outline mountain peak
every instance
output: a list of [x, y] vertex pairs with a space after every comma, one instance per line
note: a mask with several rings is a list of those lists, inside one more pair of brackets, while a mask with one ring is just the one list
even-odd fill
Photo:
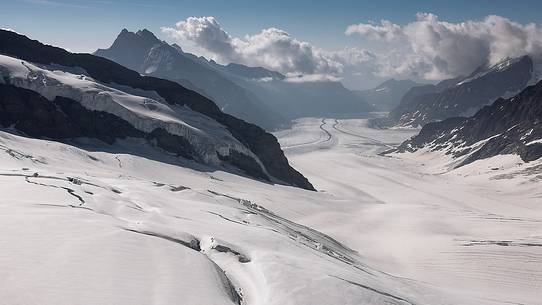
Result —
[[143, 45], [147, 46], [156, 44], [161, 42], [153, 33], [146, 29], [140, 30], [134, 33], [124, 28], [119, 34], [116, 39], [113, 45], [132, 45], [130, 46], [139, 45]]
[[508, 70], [512, 68], [516, 68], [521, 66], [529, 68], [529, 72], [532, 73], [533, 61], [528, 55], [524, 55], [519, 57], [511, 58], [510, 57], [504, 58], [495, 64], [491, 65], [485, 64], [476, 69], [470, 76], [461, 80], [457, 85], [462, 85], [482, 78], [490, 74], [501, 73]]
[[138, 30], [135, 34], [146, 40], [150, 41], [154, 41], [159, 42], [160, 40], [150, 31], [146, 29], [142, 29], [144, 30]]
[[140, 30], [134, 33], [124, 28], [119, 34], [111, 46], [106, 49], [99, 49], [93, 54], [110, 59], [115, 58], [123, 58], [118, 62], [131, 69], [138, 71], [141, 65], [141, 59], [145, 57], [149, 50], [156, 45], [163, 43], [153, 33], [146, 29]]

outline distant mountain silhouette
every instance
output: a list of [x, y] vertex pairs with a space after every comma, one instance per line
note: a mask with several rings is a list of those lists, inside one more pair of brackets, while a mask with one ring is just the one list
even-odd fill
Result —
[[400, 80], [390, 79], [372, 89], [354, 91], [354, 93], [364, 99], [368, 103], [373, 106], [378, 110], [385, 111], [389, 111], [398, 106], [403, 96], [412, 88], [421, 85], [411, 80]]

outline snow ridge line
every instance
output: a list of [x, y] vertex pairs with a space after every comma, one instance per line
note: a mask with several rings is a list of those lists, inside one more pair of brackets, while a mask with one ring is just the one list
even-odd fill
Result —
[[276, 229], [269, 229], [280, 234], [288, 234], [290, 238], [311, 249], [315, 250], [332, 258], [340, 261], [372, 276], [376, 276], [376, 274], [366, 269], [367, 267], [360, 263], [356, 257], [359, 254], [354, 250], [350, 249], [338, 241], [327, 235], [313, 229], [291, 221], [275, 214], [263, 207], [250, 201], [210, 190], [207, 191], [211, 194], [224, 197], [232, 200], [247, 208], [249, 212], [257, 214], [278, 228]]
[[[358, 253], [329, 236], [311, 228], [294, 222], [277, 215], [263, 207], [250, 201], [210, 190], [207, 191], [211, 194], [224, 197], [232, 200], [247, 208], [249, 212], [257, 214], [277, 227], [275, 228], [262, 228], [267, 229], [279, 234], [288, 234], [290, 238], [305, 246], [346, 264], [357, 270], [377, 278], [380, 273], [401, 280], [406, 280], [406, 278], [399, 277], [382, 271], [376, 270], [362, 264], [357, 258]], [[413, 302], [401, 297], [352, 281], [331, 275], [330, 276], [368, 290], [378, 294], [406, 304], [415, 305]], [[229, 219], [225, 219], [243, 225], [249, 224], [240, 223]]]

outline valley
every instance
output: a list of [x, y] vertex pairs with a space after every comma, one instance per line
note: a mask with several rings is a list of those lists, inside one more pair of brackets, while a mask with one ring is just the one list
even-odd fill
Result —
[[472, 6], [472, 1], [436, 2], [387, 0], [375, 2], [352, 1], [343, 3], [230, 1], [142, 1], [23, 0], [0, 3], [0, 155], [0, 305], [536, 305], [542, 303], [542, 29], [538, 2], [514, 3], [490, 1]]

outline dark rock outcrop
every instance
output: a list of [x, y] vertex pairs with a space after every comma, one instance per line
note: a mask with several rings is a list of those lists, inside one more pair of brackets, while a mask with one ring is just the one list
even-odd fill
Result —
[[506, 60], [489, 68], [485, 66], [479, 68], [466, 78], [457, 78], [444, 81], [436, 85], [427, 85], [413, 88], [405, 94], [397, 108], [390, 112], [389, 117], [396, 125], [403, 125], [422, 126], [427, 123], [442, 120], [453, 117], [472, 115], [482, 107], [489, 104], [499, 97], [514, 94], [525, 88], [532, 77], [533, 63], [530, 57], [524, 56], [520, 58]]
[[5, 127], [14, 127], [18, 130], [32, 137], [40, 138], [61, 139], [80, 137], [89, 137], [98, 139], [109, 144], [113, 143], [117, 139], [123, 139], [127, 137], [143, 137], [143, 133], [139, 131], [127, 122], [109, 113], [88, 110], [75, 101], [58, 96], [54, 101], [50, 102], [44, 97], [33, 91], [5, 84], [0, 84], [0, 124]]
[[[39, 64], [56, 64], [68, 67], [78, 67], [83, 69], [94, 79], [103, 83], [112, 83], [149, 91], [155, 91], [170, 104], [186, 105], [194, 111], [204, 114], [225, 126], [238, 141], [242, 143], [256, 155], [265, 167], [268, 174], [284, 183], [307, 189], [315, 190], [308, 180], [290, 166], [275, 137], [256, 126], [224, 113], [210, 100], [191, 90], [185, 88], [175, 82], [141, 75], [107, 59], [89, 54], [73, 54], [59, 48], [46, 45], [13, 32], [0, 30], [0, 53]], [[58, 113], [49, 108], [48, 110], [44, 110], [62, 124], [74, 124]], [[14, 120], [5, 116], [6, 125], [12, 125]], [[60, 133], [55, 138], [72, 135]], [[41, 122], [46, 125], [54, 130], [53, 126], [47, 122]], [[163, 138], [163, 135], [157, 134], [158, 139]], [[30, 99], [40, 99], [35, 96]]]
[[507, 99], [500, 98], [491, 105], [483, 108], [473, 116], [468, 118], [459, 117], [447, 119], [443, 121], [430, 123], [424, 126], [418, 135], [405, 142], [398, 148], [398, 152], [413, 151], [426, 147], [432, 150], [440, 150], [457, 157], [464, 157], [459, 166], [501, 154], [517, 154], [526, 162], [535, 160], [542, 157], [542, 81], [536, 85], [529, 87], [513, 98]]
[[[128, 122], [108, 112], [88, 110], [76, 101], [62, 97], [57, 97], [51, 102], [36, 92], [10, 85], [0, 84], [0, 126], [7, 127], [13, 127], [17, 130], [29, 136], [37, 138], [46, 138], [56, 140], [67, 140], [78, 137], [85, 137], [98, 139], [108, 144], [113, 144], [117, 139], [136, 138], [143, 138], [168, 152], [189, 159], [193, 159], [195, 155], [192, 150], [190, 143], [182, 137], [170, 134], [160, 128], [154, 130], [147, 134], [135, 128]], [[260, 179], [266, 179], [266, 176], [259, 176]]]

